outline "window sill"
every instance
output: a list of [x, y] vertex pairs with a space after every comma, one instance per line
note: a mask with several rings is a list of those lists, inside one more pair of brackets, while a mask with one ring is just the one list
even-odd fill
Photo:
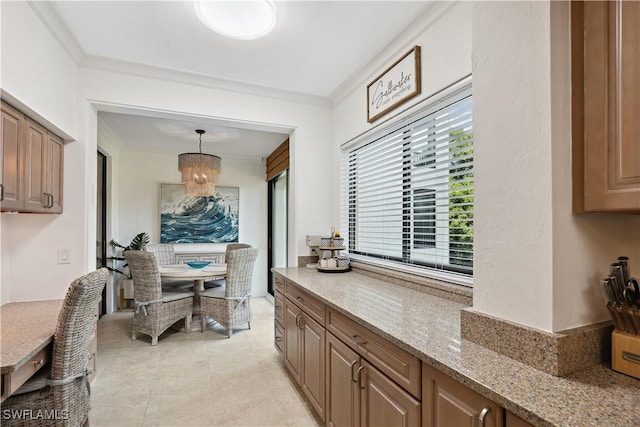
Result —
[[351, 259], [351, 263], [352, 269], [362, 274], [377, 278], [402, 286], [450, 300], [462, 303], [471, 306], [473, 301], [473, 289], [468, 287], [412, 274], [388, 268], [376, 266]]

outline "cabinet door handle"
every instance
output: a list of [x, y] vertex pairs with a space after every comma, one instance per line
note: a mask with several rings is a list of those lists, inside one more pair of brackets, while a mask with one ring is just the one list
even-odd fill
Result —
[[295, 323], [297, 328], [299, 328], [299, 322], [300, 314], [298, 314], [297, 316], [296, 314]]
[[357, 335], [352, 335], [352, 337], [351, 337], [354, 342], [359, 345], [364, 345], [368, 342]]
[[484, 407], [486, 408], [483, 408], [479, 416], [479, 419], [480, 427], [485, 427], [485, 423], [487, 414], [490, 412], [490, 408], [488, 407]]
[[357, 371], [357, 382], [358, 384], [361, 389], [365, 389], [365, 388], [362, 383], [362, 371], [364, 370], [364, 366], [360, 366]]
[[305, 322], [304, 318], [301, 313], [300, 315], [299, 328], [299, 329], [304, 330], [305, 326]]
[[54, 198], [52, 194], [50, 193], [48, 193], [50, 200], [48, 208], [52, 208], [54, 204]]
[[353, 383], [357, 382], [356, 375], [355, 377], [354, 369], [353, 369], [356, 365], [358, 361], [356, 360], [354, 360], [350, 365], [351, 379]]
[[0, 201], [4, 201], [4, 188], [3, 184], [0, 184]]
[[276, 336], [275, 339], [275, 341], [279, 341], [278, 342], [282, 341], [282, 337], [280, 336]]

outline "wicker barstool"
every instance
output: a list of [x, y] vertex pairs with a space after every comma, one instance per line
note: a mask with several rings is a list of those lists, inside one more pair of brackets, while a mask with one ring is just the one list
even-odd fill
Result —
[[[230, 243], [226, 245], [225, 258], [226, 263], [229, 258], [229, 253], [232, 251], [237, 249], [250, 248], [251, 246], [250, 244], [240, 243]], [[221, 279], [209, 280], [204, 282], [204, 287], [207, 289], [216, 287], [225, 286], [227, 280], [223, 278]]]
[[20, 413], [25, 416], [18, 418], [2, 418], [2, 426], [82, 426], [87, 420], [90, 407], [90, 397], [88, 376], [89, 347], [93, 334], [96, 319], [95, 312], [103, 290], [110, 273], [105, 267], [72, 281], [68, 290], [58, 320], [53, 342], [53, 352], [50, 369], [46, 366], [1, 404], [3, 414]]
[[253, 271], [258, 252], [258, 248], [244, 248], [230, 251], [227, 261], [226, 286], [222, 288], [213, 288], [200, 293], [202, 320], [202, 331], [205, 331], [205, 316], [209, 316], [227, 329], [228, 338], [232, 336], [234, 327], [247, 323], [250, 329], [251, 314], [250, 301]]
[[166, 291], [162, 289], [160, 276], [157, 263], [154, 254], [142, 251], [125, 251], [124, 255], [130, 267], [134, 285], [134, 297], [135, 311], [133, 319], [132, 339], [137, 339], [137, 331], [152, 337], [151, 345], [156, 345], [161, 334], [179, 320], [185, 319], [185, 331], [189, 334], [191, 327], [191, 319], [193, 311], [193, 299], [194, 293], [190, 291]]

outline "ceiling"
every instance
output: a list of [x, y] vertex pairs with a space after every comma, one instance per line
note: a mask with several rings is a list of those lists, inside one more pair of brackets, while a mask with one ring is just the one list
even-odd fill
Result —
[[[83, 57], [104, 62], [137, 64], [188, 73], [234, 83], [244, 83], [279, 91], [329, 99], [343, 83], [356, 74], [406, 27], [426, 9], [427, 1], [274, 1], [278, 15], [275, 29], [263, 39], [244, 41], [225, 38], [209, 30], [196, 17], [191, 1], [52, 1], [55, 11], [81, 49]], [[286, 138], [287, 134], [244, 129], [236, 123], [203, 123], [197, 127], [197, 119], [181, 117], [157, 118], [120, 112], [100, 113], [100, 118], [126, 146], [170, 148], [177, 141], [183, 146], [189, 141], [197, 141], [194, 129], [200, 127], [208, 131], [203, 138], [203, 151], [209, 151], [209, 144], [217, 145], [221, 154], [251, 155], [265, 157]]]

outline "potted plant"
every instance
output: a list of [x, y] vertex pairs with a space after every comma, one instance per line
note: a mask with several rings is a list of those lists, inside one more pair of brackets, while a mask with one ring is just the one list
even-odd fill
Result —
[[[131, 250], [143, 250], [150, 241], [148, 234], [145, 231], [136, 235], [127, 246], [125, 246], [112, 239], [109, 243], [113, 250], [122, 249], [122, 255], [113, 257], [111, 259], [118, 261], [125, 261], [124, 252]], [[123, 295], [121, 295], [121, 299], [133, 299], [133, 282], [130, 270], [126, 267], [129, 265], [125, 263], [121, 268], [106, 267], [111, 271], [122, 274], [125, 277], [122, 281], [122, 287]]]

